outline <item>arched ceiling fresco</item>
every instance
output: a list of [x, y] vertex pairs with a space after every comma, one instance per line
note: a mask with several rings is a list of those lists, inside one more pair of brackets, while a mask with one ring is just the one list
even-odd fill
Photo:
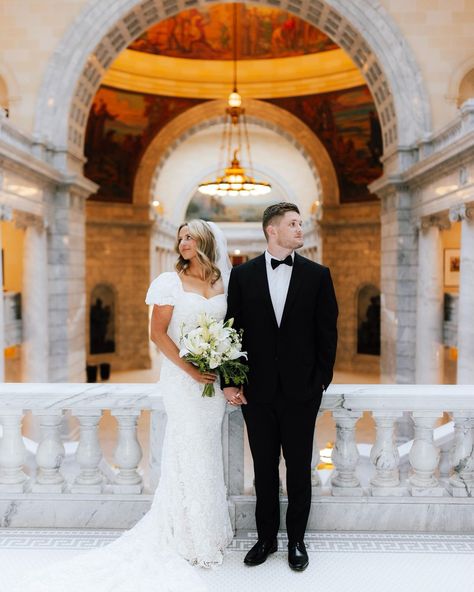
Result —
[[[172, 72], [179, 76], [179, 64], [195, 60], [194, 94], [173, 94], [169, 92], [139, 92], [132, 86], [111, 84], [106, 77], [95, 97], [88, 119], [85, 148], [86, 157], [85, 174], [99, 185], [99, 191], [92, 199], [129, 203], [133, 201], [134, 178], [143, 153], [155, 135], [171, 120], [188, 109], [212, 97], [198, 92], [200, 67], [220, 63], [228, 70], [233, 49], [231, 4], [218, 4], [203, 8], [186, 10], [155, 25], [129, 45], [123, 54], [134, 55], [138, 63], [146, 57], [173, 62]], [[350, 82], [341, 75], [338, 83], [322, 90], [295, 91], [298, 70], [293, 75], [294, 86], [287, 92], [258, 96], [287, 110], [302, 120], [324, 145], [330, 156], [338, 177], [340, 201], [346, 203], [375, 199], [366, 186], [381, 175], [382, 135], [374, 101], [362, 78]], [[345, 53], [321, 31], [289, 13], [275, 8], [238, 4], [237, 53], [242, 68], [257, 63], [271, 69], [273, 64], [290, 61], [297, 68], [298, 61], [314, 59], [332, 64], [331, 58]], [[231, 90], [226, 82], [223, 86], [226, 94]]]
[[[186, 10], [153, 26], [130, 45], [129, 49], [163, 56], [196, 59], [232, 60], [234, 46], [232, 20], [233, 16], [233, 4], [219, 4], [203, 8]], [[320, 30], [292, 14], [278, 9], [247, 4], [237, 4], [237, 59], [242, 60], [293, 57], [337, 49], [339, 48]]]

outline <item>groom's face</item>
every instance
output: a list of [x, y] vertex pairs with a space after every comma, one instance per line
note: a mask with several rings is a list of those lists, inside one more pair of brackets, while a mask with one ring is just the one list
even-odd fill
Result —
[[302, 220], [300, 214], [290, 211], [292, 212], [286, 212], [283, 216], [276, 219], [274, 224], [272, 224], [274, 231], [273, 236], [277, 245], [285, 249], [294, 250], [300, 248], [304, 245], [302, 225]]

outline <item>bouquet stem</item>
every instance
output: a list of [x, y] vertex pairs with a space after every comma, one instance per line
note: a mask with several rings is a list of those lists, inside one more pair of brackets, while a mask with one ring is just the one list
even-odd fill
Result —
[[212, 383], [208, 384], [205, 384], [204, 389], [203, 387], [202, 397], [212, 397], [215, 395], [214, 384]]

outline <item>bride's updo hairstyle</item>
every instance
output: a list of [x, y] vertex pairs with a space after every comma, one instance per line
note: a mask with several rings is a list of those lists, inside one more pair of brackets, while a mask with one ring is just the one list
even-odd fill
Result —
[[217, 251], [215, 238], [210, 226], [206, 221], [199, 219], [195, 219], [188, 222], [182, 223], [178, 229], [175, 247], [178, 257], [175, 267], [178, 273], [184, 272], [189, 266], [189, 262], [180, 255], [179, 248], [179, 233], [183, 227], [187, 227], [190, 235], [196, 241], [197, 251], [197, 258], [204, 271], [204, 279], [212, 284], [220, 279], [221, 273], [216, 264], [217, 255]]

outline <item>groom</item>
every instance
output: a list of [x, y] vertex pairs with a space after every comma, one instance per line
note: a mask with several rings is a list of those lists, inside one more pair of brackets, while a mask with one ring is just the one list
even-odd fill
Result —
[[279, 491], [279, 462], [281, 449], [286, 462], [288, 503], [286, 522], [288, 537], [288, 561], [292, 569], [302, 571], [308, 566], [308, 557], [304, 543], [304, 536], [311, 504], [311, 464], [315, 423], [323, 392], [331, 382], [336, 351], [338, 309], [329, 269], [295, 253], [303, 244], [302, 220], [297, 205], [284, 202], [266, 208], [263, 217], [263, 228], [268, 245], [265, 253], [233, 270], [229, 281], [227, 318], [234, 318], [234, 328], [243, 330], [243, 350], [248, 351], [249, 376], [245, 391], [234, 386], [224, 388], [225, 397], [231, 405], [241, 405], [247, 429], [255, 470], [257, 542], [244, 559], [246, 565], [260, 565], [277, 549], [277, 536], [280, 520]]

